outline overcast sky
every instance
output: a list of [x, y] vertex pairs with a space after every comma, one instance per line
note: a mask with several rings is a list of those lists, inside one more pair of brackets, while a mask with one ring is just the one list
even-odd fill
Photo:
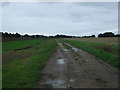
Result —
[[35, 34], [54, 35], [59, 34], [74, 35], [81, 36], [86, 35], [90, 35], [94, 34], [97, 35], [104, 32], [109, 31], [116, 33], [118, 32], [118, 3], [116, 2], [117, 3], [112, 2], [108, 3], [102, 2], [104, 3], [96, 2], [98, 3], [90, 2], [84, 2], [86, 3], [78, 2], [75, 3], [71, 2], [52, 3], [32, 2], [16, 2], [12, 3], [3, 3], [2, 7], [3, 11], [2, 27], [4, 32], [6, 31], [9, 32], [13, 33], [17, 32], [21, 34], [27, 34], [25, 33], [31, 34]]

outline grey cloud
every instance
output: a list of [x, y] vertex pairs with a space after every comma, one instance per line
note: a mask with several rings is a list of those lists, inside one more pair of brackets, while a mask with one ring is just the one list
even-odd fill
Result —
[[78, 3], [75, 3], [76, 5], [81, 6], [92, 7], [96, 7], [94, 8], [98, 7], [101, 7], [111, 9], [117, 7], [117, 2], [82, 2]]
[[[74, 35], [93, 34], [98, 34], [99, 32], [110, 31], [116, 31], [117, 29], [117, 8], [116, 4], [112, 3], [114, 4], [110, 3], [108, 6], [106, 3], [14, 3], [7, 6], [8, 7], [3, 7], [3, 15], [4, 13], [3, 22], [3, 29], [10, 32], [15, 32], [28, 33], [32, 34], [37, 33], [48, 35], [53, 35], [58, 33]], [[103, 8], [103, 6], [105, 7], [107, 8]]]
[[2, 2], [1, 4], [0, 2], [0, 6], [4, 7], [10, 5], [10, 2]]

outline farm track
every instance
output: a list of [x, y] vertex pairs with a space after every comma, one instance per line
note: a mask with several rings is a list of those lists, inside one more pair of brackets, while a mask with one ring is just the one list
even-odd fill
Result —
[[38, 88], [44, 88], [48, 87], [57, 88], [118, 88], [118, 69], [113, 67], [106, 63], [101, 60], [100, 60], [84, 51], [68, 44], [63, 42], [58, 42], [57, 40], [58, 44], [58, 48], [57, 50], [47, 63], [45, 68], [43, 70], [41, 75], [43, 75], [42, 80], [41, 79], [38, 83]]
[[[34, 49], [39, 49], [40, 47], [42, 47], [46, 45], [50, 42], [50, 40], [49, 41], [43, 41], [43, 42], [38, 43], [31, 46], [25, 47], [25, 48], [20, 48], [20, 49], [17, 49], [13, 51], [12, 51], [2, 54], [2, 64], [8, 63], [9, 61], [16, 59], [16, 58], [21, 58], [22, 59], [22, 58], [26, 58], [27, 57], [27, 58], [32, 55], [34, 52], [27, 52], [23, 50], [27, 50], [31, 48], [34, 48]], [[29, 47], [30, 47], [30, 48]]]

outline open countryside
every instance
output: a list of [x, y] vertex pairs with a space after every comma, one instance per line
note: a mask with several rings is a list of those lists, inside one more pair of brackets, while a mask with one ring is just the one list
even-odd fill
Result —
[[[94, 37], [84, 38], [86, 37], [78, 38], [29, 38], [25, 39], [16, 38], [16, 40], [14, 36], [14, 38], [10, 38], [2, 42], [2, 53], [3, 61], [2, 59], [3, 67], [3, 88], [117, 88], [118, 86], [118, 68], [120, 68], [118, 60], [119, 56], [118, 55], [118, 38], [120, 37]], [[5, 38], [4, 36], [3, 41]]]
[[119, 74], [120, 64], [119, 57], [120, 59], [119, 53], [120, 47], [119, 42], [120, 34], [118, 31], [119, 26], [118, 23], [118, 19], [119, 15], [118, 14], [120, 10], [120, 3], [116, 2], [85, 2], [77, 2], [81, 0], [70, 0], [70, 2], [66, 2], [66, 0], [49, 0], [49, 2], [44, 2], [40, 0], [15, 0], [6, 0], [1, 2], [0, 3], [0, 11], [2, 12], [0, 15], [1, 20], [0, 25], [1, 30], [0, 33], [0, 53], [2, 61], [0, 72], [0, 86], [3, 90], [6, 89], [52, 89], [71, 89], [69, 90], [76, 89], [102, 89], [107, 90], [112, 89], [119, 90]]

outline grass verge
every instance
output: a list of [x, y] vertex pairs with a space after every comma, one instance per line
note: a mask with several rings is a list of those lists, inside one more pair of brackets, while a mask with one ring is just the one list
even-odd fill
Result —
[[34, 52], [30, 57], [26, 57], [17, 59], [8, 63], [3, 65], [3, 83], [2, 81], [3, 88], [31, 88], [36, 87], [36, 82], [41, 78], [40, 73], [41, 75], [41, 71], [45, 65], [47, 61], [56, 49], [57, 45], [56, 41], [55, 40], [51, 40], [48, 44], [43, 46], [38, 49], [37, 50], [33, 48], [34, 49], [29, 49], [30, 52]]
[[[105, 44], [96, 43], [90, 42], [81, 41], [75, 40], [61, 40], [72, 45], [83, 50], [88, 52], [89, 53], [95, 56], [100, 59], [101, 59], [114, 66], [120, 68], [120, 62], [118, 62], [118, 60], [119, 56], [117, 52], [118, 52], [118, 48], [119, 49], [117, 45], [115, 47], [114, 45], [110, 47], [109, 45], [109, 47], [107, 46], [108, 47], [104, 46]], [[115, 49], [116, 49], [115, 53], [113, 55], [113, 53]], [[113, 52], [111, 52], [112, 50]], [[101, 48], [98, 48], [99, 47]]]

